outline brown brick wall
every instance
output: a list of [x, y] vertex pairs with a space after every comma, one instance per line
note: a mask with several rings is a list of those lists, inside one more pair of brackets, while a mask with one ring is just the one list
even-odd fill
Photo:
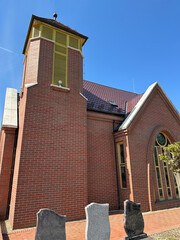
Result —
[[[132, 126], [129, 133], [129, 146], [131, 166], [133, 188], [134, 202], [141, 202], [143, 212], [150, 210], [148, 203], [149, 201], [148, 188], [151, 183], [151, 192], [152, 210], [159, 209], [158, 205], [154, 203], [155, 199], [153, 199], [153, 192], [152, 190], [154, 181], [154, 187], [157, 188], [157, 184], [155, 178], [155, 172], [153, 154], [153, 148], [157, 134], [161, 131], [163, 131], [169, 136], [171, 140], [178, 141], [180, 138], [180, 129], [179, 120], [174, 115], [172, 110], [166, 102], [160, 90], [156, 90], [151, 97], [143, 107], [139, 113], [135, 123]], [[176, 200], [175, 203], [159, 204], [167, 207], [170, 206], [177, 206]], [[148, 165], [150, 170], [151, 179], [152, 180], [148, 181]], [[163, 184], [165, 188], [165, 180]], [[172, 187], [174, 184], [172, 181]], [[178, 204], [180, 205], [180, 201]], [[167, 201], [167, 195], [166, 198]]]
[[8, 199], [9, 188], [11, 171], [13, 154], [15, 137], [15, 133], [16, 129], [7, 128], [3, 128], [1, 131], [0, 146], [0, 207], [0, 220], [5, 220], [6, 218]]
[[[63, 92], [59, 89], [54, 90], [50, 86], [52, 79], [53, 43], [42, 39], [31, 42], [31, 45], [40, 43], [40, 55], [37, 81], [38, 85], [28, 88], [21, 99], [20, 108], [20, 117], [21, 121], [19, 130], [20, 134], [18, 141], [15, 171], [13, 186], [10, 217], [11, 223], [14, 229], [35, 226], [36, 222], [36, 213], [41, 208], [49, 208], [63, 215], [67, 215], [67, 220], [81, 219], [85, 217], [84, 208], [87, 204], [87, 123], [86, 100], [80, 94], [82, 87], [82, 57], [79, 52], [71, 49], [68, 50], [68, 82], [69, 92]], [[24, 120], [22, 118], [25, 110]]]
[[10, 210], [9, 215], [9, 219], [12, 226], [13, 226], [14, 217], [15, 209], [16, 198], [18, 183], [18, 176], [19, 172], [20, 160], [22, 144], [23, 135], [24, 123], [25, 112], [26, 106], [27, 90], [25, 87], [24, 90], [23, 96], [20, 100], [19, 109], [19, 123], [18, 136], [16, 152], [15, 162], [14, 171], [12, 188], [11, 195]]
[[[24, 67], [23, 80], [25, 83], [26, 84], [33, 83], [37, 83], [38, 79], [37, 80], [38, 74], [39, 59], [40, 49], [40, 39], [31, 39], [27, 51], [28, 49], [28, 52], [27, 59], [25, 55]], [[21, 85], [24, 87], [24, 84]]]
[[115, 159], [114, 150], [113, 133], [112, 135], [113, 127], [113, 117], [107, 120], [105, 114], [104, 119], [102, 117], [98, 117], [99, 113], [93, 114], [90, 111], [88, 114], [88, 124], [87, 128], [88, 134], [88, 165], [88, 202], [109, 203], [110, 205], [110, 210], [116, 209], [118, 208], [117, 191], [116, 178]]

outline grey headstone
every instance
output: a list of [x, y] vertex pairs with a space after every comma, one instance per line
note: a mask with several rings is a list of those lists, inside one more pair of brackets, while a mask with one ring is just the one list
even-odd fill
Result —
[[103, 204], [91, 203], [85, 207], [86, 217], [86, 240], [109, 240], [110, 238], [110, 232], [109, 213], [109, 204]]
[[127, 201], [124, 201], [124, 228], [128, 236], [124, 239], [141, 239], [147, 237], [147, 234], [144, 233], [144, 222], [140, 206], [140, 204], [138, 203], [133, 202], [129, 200], [125, 200]]
[[66, 216], [64, 216], [60, 215], [53, 211], [49, 209], [41, 209], [37, 214], [37, 226], [36, 231], [35, 240], [66, 240], [65, 226]]

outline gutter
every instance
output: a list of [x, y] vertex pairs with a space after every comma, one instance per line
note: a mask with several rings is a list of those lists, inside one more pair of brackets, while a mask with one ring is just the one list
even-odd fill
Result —
[[87, 111], [91, 111], [95, 112], [102, 113], [110, 115], [114, 115], [117, 116], [125, 118], [124, 117], [124, 113], [114, 113], [100, 110], [92, 109], [87, 108]]

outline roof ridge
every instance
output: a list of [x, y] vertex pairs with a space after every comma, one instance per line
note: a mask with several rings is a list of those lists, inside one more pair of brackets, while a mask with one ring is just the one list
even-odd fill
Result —
[[143, 96], [143, 94], [146, 92], [142, 92], [144, 93], [138, 94], [137, 95], [132, 97], [128, 102], [129, 102], [135, 99], [136, 97]]
[[[92, 82], [87, 80], [82, 80], [86, 82], [89, 82], [94, 84], [96, 84], [101, 86], [103, 86], [108, 88], [115, 89], [115, 90], [119, 90], [124, 92], [128, 92], [129, 93], [135, 94], [136, 96], [141, 95], [137, 93], [134, 93], [129, 91], [123, 90], [122, 89], [114, 88], [114, 87], [107, 86], [102, 84], [96, 83], [95, 82]], [[141, 94], [142, 94], [142, 93]]]
[[78, 31], [72, 28], [67, 25], [66, 25], [59, 21], [49, 18], [40, 17], [36, 15], [31, 15], [33, 16], [40, 19], [48, 20], [52, 21], [56, 23], [58, 23], [64, 26], [65, 27], [67, 27], [72, 30], [78, 32], [76, 33], [80, 33]]

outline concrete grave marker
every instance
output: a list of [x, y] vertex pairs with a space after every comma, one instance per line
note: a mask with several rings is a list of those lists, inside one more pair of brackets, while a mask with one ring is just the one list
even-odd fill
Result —
[[140, 239], [147, 237], [147, 234], [144, 233], [144, 222], [142, 214], [140, 207], [140, 204], [138, 204], [129, 200], [125, 200], [127, 201], [124, 201], [124, 228], [128, 236], [124, 238], [127, 240], [131, 240]]
[[60, 215], [53, 211], [49, 209], [41, 209], [37, 214], [37, 224], [36, 231], [35, 240], [66, 240], [65, 226], [66, 216], [64, 216]]
[[86, 235], [86, 240], [109, 240], [110, 238], [110, 232], [109, 213], [109, 204], [103, 204], [91, 203], [85, 207], [86, 217], [86, 230], [85, 237]]

